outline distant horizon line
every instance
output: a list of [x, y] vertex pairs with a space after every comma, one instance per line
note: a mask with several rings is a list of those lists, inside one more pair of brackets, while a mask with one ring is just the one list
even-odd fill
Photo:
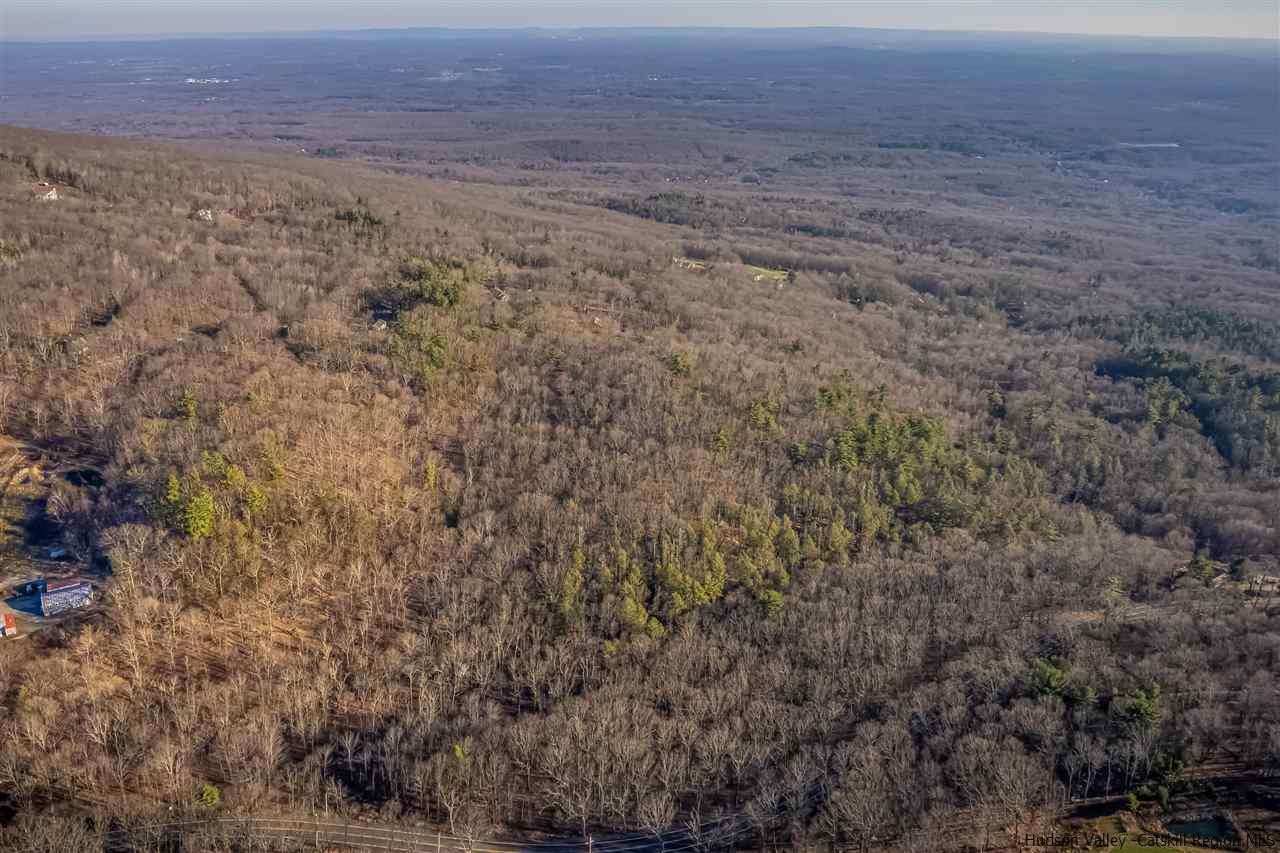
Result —
[[1050, 37], [1089, 40], [1118, 40], [1180, 42], [1224, 42], [1246, 44], [1280, 45], [1280, 36], [1174, 35], [1123, 33], [1087, 33], [1064, 31], [1028, 30], [867, 27], [830, 25], [790, 26], [703, 25], [559, 26], [465, 27], [420, 25], [400, 27], [332, 28], [247, 31], [184, 32], [101, 34], [88, 33], [57, 36], [7, 36], [0, 33], [0, 44], [118, 43], [175, 40], [251, 38], [273, 39], [277, 38], [429, 33], [454, 34], [535, 34], [667, 31], [700, 32], [859, 32], [868, 33], [921, 34], [936, 36]]

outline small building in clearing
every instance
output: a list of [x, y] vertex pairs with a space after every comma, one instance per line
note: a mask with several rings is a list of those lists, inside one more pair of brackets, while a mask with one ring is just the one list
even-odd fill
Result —
[[58, 200], [59, 196], [58, 189], [54, 186], [47, 182], [42, 181], [34, 185], [32, 188], [34, 199], [40, 201], [51, 201]]
[[91, 583], [83, 581], [73, 581], [48, 582], [40, 596], [41, 615], [48, 617], [69, 610], [86, 606], [92, 602], [93, 592]]

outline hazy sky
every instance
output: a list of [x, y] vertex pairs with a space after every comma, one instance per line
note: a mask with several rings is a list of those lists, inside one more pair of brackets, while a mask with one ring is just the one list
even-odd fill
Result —
[[419, 26], [473, 27], [672, 26], [827, 26], [1059, 32], [1099, 34], [1280, 38], [1280, 0], [935, 0], [621, 0], [0, 0], [0, 38], [24, 39], [98, 35], [241, 32]]

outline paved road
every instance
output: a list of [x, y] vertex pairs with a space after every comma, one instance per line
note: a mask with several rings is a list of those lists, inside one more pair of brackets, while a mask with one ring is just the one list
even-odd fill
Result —
[[[586, 841], [575, 839], [516, 842], [465, 838], [447, 834], [336, 820], [259, 817], [228, 817], [175, 822], [111, 833], [104, 839], [106, 851], [132, 851], [129, 841], [189, 838], [203, 834], [231, 839], [284, 841], [315, 848], [384, 851], [395, 853], [688, 853], [729, 847], [750, 835], [754, 828], [744, 815], [733, 815], [701, 825], [697, 834], [685, 828], [671, 829], [659, 834], [643, 833], [607, 837]], [[1241, 765], [1227, 763], [1202, 769], [1197, 778], [1232, 779], [1264, 777], [1269, 774]], [[1068, 810], [1122, 800], [1121, 794], [1075, 801], [1068, 805]]]
[[[232, 839], [291, 841], [310, 846], [409, 853], [682, 853], [702, 846], [687, 829], [671, 830], [661, 834], [637, 834], [604, 838], [588, 842], [579, 840], [513, 842], [466, 838], [444, 834], [349, 822], [303, 819], [244, 817], [185, 821], [154, 825], [110, 833], [104, 838], [106, 850], [130, 850], [130, 842], [158, 841], [164, 838], [192, 837], [204, 834]], [[748, 826], [737, 817], [705, 826], [707, 842], [716, 837], [719, 846], [747, 833]]]

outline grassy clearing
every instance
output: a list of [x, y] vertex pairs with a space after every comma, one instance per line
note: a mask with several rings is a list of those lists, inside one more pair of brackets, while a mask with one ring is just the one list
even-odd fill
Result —
[[745, 265], [756, 281], [768, 281], [774, 283], [782, 283], [786, 281], [788, 276], [787, 270], [750, 265]]
[[774, 269], [769, 266], [758, 266], [749, 263], [746, 267], [758, 282], [766, 282], [781, 283], [787, 281], [787, 270], [783, 269]]

